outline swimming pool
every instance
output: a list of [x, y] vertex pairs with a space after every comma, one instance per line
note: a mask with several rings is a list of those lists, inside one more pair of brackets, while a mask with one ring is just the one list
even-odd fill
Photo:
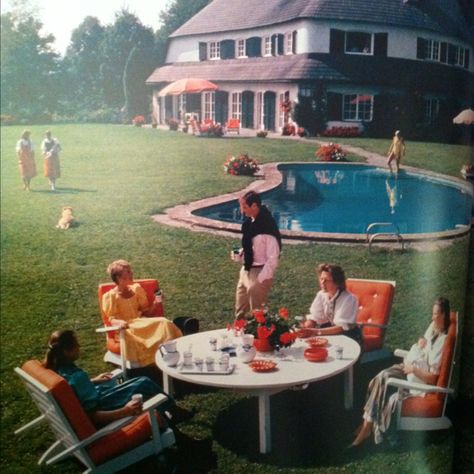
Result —
[[[472, 195], [468, 188], [452, 180], [411, 172], [402, 172], [396, 176], [383, 169], [360, 164], [311, 163], [307, 164], [279, 164], [278, 169], [282, 176], [281, 184], [275, 188], [262, 194], [263, 202], [269, 207], [281, 230], [325, 234], [365, 234], [370, 224], [380, 222], [396, 224], [403, 235], [444, 233], [469, 226], [471, 217]], [[242, 219], [237, 201], [233, 200], [228, 202], [192, 211], [194, 215], [231, 223], [240, 223]]]

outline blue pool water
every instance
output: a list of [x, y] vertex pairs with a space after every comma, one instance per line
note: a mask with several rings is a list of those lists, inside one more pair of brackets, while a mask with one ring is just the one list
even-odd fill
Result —
[[[285, 164], [278, 167], [284, 178], [280, 186], [262, 195], [262, 200], [270, 209], [277, 221], [280, 229], [312, 232], [365, 234], [368, 225], [375, 222], [388, 222], [395, 223], [403, 234], [431, 233], [452, 230], [457, 226], [470, 224], [472, 196], [463, 189], [448, 181], [419, 174], [402, 172], [397, 176], [385, 170], [365, 165], [322, 164]], [[242, 218], [237, 201], [232, 201], [227, 203], [198, 210], [194, 214], [213, 219], [229, 222], [241, 222]]]

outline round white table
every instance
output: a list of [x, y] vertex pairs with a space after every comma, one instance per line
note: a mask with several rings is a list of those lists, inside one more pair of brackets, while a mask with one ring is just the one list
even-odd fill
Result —
[[[328, 342], [327, 348], [329, 357], [323, 362], [309, 362], [304, 358], [303, 353], [308, 346], [303, 340], [296, 340], [292, 346], [273, 353], [257, 353], [256, 359], [271, 359], [278, 363], [276, 370], [269, 372], [255, 372], [237, 357], [230, 357], [230, 363], [236, 366], [232, 373], [227, 375], [210, 374], [204, 369], [202, 373], [181, 373], [182, 367], [183, 352], [191, 349], [194, 358], [199, 357], [204, 359], [209, 356], [215, 357], [217, 369], [217, 362], [221, 354], [221, 350], [213, 351], [209, 343], [209, 337], [216, 337], [219, 345], [222, 335], [227, 335], [231, 343], [237, 347], [240, 343], [240, 337], [230, 337], [230, 332], [223, 329], [198, 333], [177, 339], [177, 349], [180, 353], [180, 360], [177, 366], [171, 367], [165, 364], [159, 350], [156, 355], [156, 363], [163, 373], [164, 391], [173, 394], [172, 378], [195, 384], [225, 388], [241, 391], [258, 397], [259, 409], [259, 427], [260, 453], [271, 452], [270, 396], [285, 390], [326, 379], [340, 373], [344, 373], [344, 404], [346, 409], [352, 408], [353, 402], [353, 366], [359, 357], [361, 350], [359, 344], [353, 340], [343, 335], [327, 336]], [[335, 350], [336, 345], [343, 346], [343, 359], [336, 359]]]

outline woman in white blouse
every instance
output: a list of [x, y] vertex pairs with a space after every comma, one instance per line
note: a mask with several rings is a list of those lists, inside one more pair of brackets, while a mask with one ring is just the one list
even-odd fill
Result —
[[378, 373], [369, 383], [367, 400], [363, 411], [363, 422], [356, 437], [351, 446], [356, 447], [360, 445], [373, 434], [376, 445], [383, 440], [383, 434], [389, 427], [392, 413], [398, 394], [394, 393], [387, 401], [385, 397], [385, 381], [390, 377], [404, 379], [407, 375], [412, 374], [427, 384], [436, 384], [440, 369], [443, 348], [450, 322], [450, 305], [448, 299], [440, 297], [435, 300], [432, 311], [431, 323], [425, 333], [426, 345], [424, 349], [428, 366], [423, 368], [409, 363], [396, 364]]

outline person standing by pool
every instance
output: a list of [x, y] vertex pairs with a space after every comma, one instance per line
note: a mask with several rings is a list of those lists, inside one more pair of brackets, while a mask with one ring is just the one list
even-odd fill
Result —
[[52, 137], [50, 131], [47, 131], [44, 139], [41, 145], [44, 161], [44, 176], [49, 179], [49, 183], [52, 191], [56, 191], [56, 179], [60, 177], [60, 170], [59, 153], [61, 150], [61, 146], [58, 140]]
[[23, 189], [30, 191], [30, 183], [32, 178], [36, 176], [37, 172], [34, 157], [34, 145], [30, 138], [31, 133], [29, 130], [25, 130], [16, 145], [16, 151], [20, 172], [23, 183]]
[[258, 308], [267, 303], [268, 294], [272, 286], [274, 273], [277, 267], [281, 250], [281, 236], [277, 224], [266, 206], [262, 204], [259, 194], [253, 191], [249, 191], [239, 199], [241, 212], [245, 217], [242, 227], [242, 248], [237, 252], [231, 251], [231, 259], [237, 262], [243, 262], [236, 290], [235, 305], [235, 318], [239, 319], [244, 317], [247, 312]]
[[358, 300], [356, 296], [346, 290], [345, 277], [344, 271], [340, 266], [327, 263], [322, 263], [317, 268], [317, 273], [320, 289], [312, 303], [310, 308], [310, 312], [306, 317], [299, 332], [300, 337], [319, 336], [324, 335], [343, 334], [361, 343], [361, 333], [359, 328], [356, 323], [358, 308]]
[[400, 163], [401, 159], [405, 154], [406, 148], [404, 140], [401, 135], [399, 130], [397, 130], [392, 140], [392, 142], [388, 151], [388, 159], [387, 164], [389, 167], [391, 172], [393, 171], [391, 162], [395, 160], [396, 168], [396, 172], [399, 172]]

